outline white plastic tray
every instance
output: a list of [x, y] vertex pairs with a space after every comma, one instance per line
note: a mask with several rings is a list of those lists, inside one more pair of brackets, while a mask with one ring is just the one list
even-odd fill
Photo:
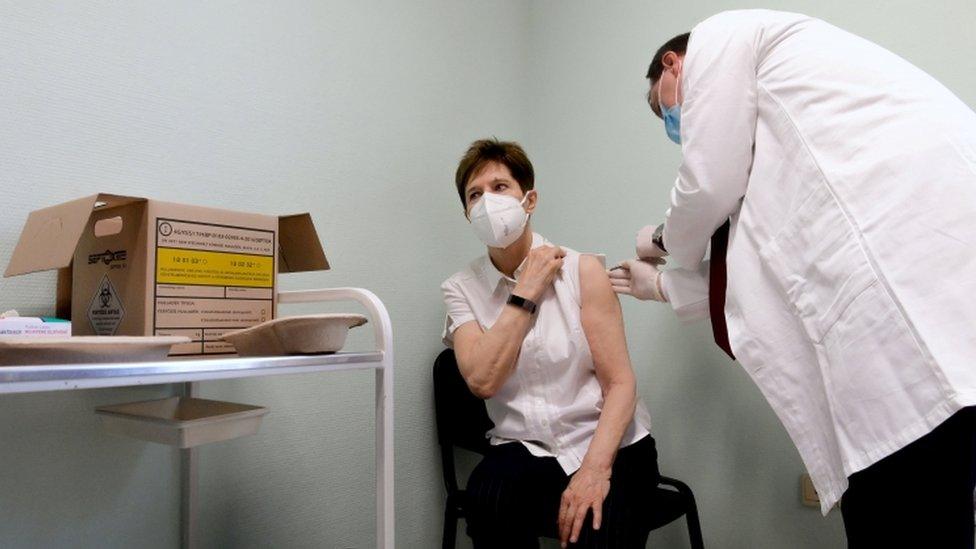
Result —
[[256, 434], [264, 417], [269, 411], [264, 407], [194, 398], [172, 397], [165, 399], [98, 407], [95, 412], [101, 416], [104, 428], [111, 433], [184, 448]]

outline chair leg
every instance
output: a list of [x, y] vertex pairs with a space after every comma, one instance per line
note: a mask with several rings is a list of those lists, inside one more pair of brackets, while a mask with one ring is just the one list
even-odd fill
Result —
[[689, 491], [686, 495], [687, 499], [686, 520], [689, 534], [690, 542], [692, 549], [704, 549], [704, 545], [702, 535], [697, 507], [693, 494]]
[[685, 506], [685, 515], [692, 549], [704, 549], [704, 545], [702, 536], [697, 507], [693, 493], [688, 485], [676, 479], [664, 476], [660, 476], [659, 484], [670, 486], [676, 489], [683, 498]]
[[445, 507], [443, 536], [442, 547], [444, 549], [455, 549], [458, 519], [457, 513], [452, 501], [448, 501]]

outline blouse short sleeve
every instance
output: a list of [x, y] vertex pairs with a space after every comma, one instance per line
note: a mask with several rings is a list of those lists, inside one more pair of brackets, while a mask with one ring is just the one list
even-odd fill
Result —
[[458, 286], [453, 280], [447, 279], [441, 286], [447, 312], [444, 329], [442, 335], [442, 340], [447, 347], [453, 348], [453, 334], [457, 328], [466, 323], [476, 319], [467, 300]]

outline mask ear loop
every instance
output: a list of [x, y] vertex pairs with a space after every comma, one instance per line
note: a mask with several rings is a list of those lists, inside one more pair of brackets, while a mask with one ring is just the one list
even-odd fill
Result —
[[[535, 192], [534, 189], [526, 193], [522, 200], [520, 202], [520, 207], [524, 208], [525, 203], [529, 197], [529, 193], [531, 193]], [[527, 216], [526, 221], [526, 225], [531, 219], [532, 213], [526, 212]], [[525, 226], [524, 224], [523, 227]]]
[[[664, 109], [662, 95], [659, 89], [658, 104], [658, 108], [659, 112], [661, 112], [663, 117]], [[679, 84], [680, 84], [678, 74], [675, 77], [676, 84], [675, 85], [675, 95], [676, 105], [678, 102], [678, 98]], [[679, 69], [679, 75], [680, 73], [680, 67]]]
[[[678, 69], [678, 74], [675, 75], [675, 98], [676, 104], [680, 104], [679, 98], [680, 76], [683, 66], [679, 66]], [[682, 64], [683, 65], [683, 61]]]
[[[525, 195], [519, 204], [524, 210], [525, 202], [526, 202], [528, 198], [530, 193], [534, 193], [537, 192], [533, 189], [526, 193]], [[532, 213], [528, 213], [528, 214], [531, 218]]]

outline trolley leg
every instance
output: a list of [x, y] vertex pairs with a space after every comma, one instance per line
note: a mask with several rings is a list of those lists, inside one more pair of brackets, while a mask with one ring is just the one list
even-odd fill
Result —
[[376, 370], [376, 412], [375, 416], [376, 426], [376, 458], [377, 522], [377, 548], [382, 549], [394, 549], [394, 449], [393, 426], [393, 369], [387, 361], [383, 368]]
[[[180, 493], [181, 497], [180, 518], [180, 549], [195, 549], [192, 536], [195, 529], [197, 510], [197, 456], [194, 448], [180, 449]], [[197, 388], [195, 383], [188, 382], [183, 384], [182, 392], [184, 397], [196, 397]]]

